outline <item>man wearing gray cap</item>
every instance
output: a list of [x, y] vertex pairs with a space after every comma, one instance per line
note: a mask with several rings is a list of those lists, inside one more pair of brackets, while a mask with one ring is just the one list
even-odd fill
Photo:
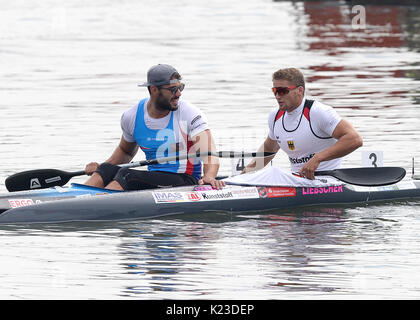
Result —
[[145, 153], [147, 160], [177, 155], [211, 151], [215, 152], [215, 145], [205, 117], [195, 106], [180, 98], [185, 85], [181, 81], [181, 77], [175, 68], [166, 64], [159, 64], [150, 68], [147, 74], [147, 82], [138, 86], [147, 87], [151, 97], [143, 99], [131, 108], [124, 112], [121, 119], [121, 125], [123, 133], [119, 144], [109, 159], [100, 165], [96, 162], [89, 163], [85, 169], [86, 173], [91, 176], [86, 184], [92, 186], [118, 190], [136, 190], [165, 187], [200, 184], [211, 184], [214, 188], [221, 189], [225, 184], [222, 180], [215, 180], [219, 167], [218, 159], [214, 157], [207, 157], [204, 161], [202, 177], [202, 164], [199, 158], [181, 160], [155, 164], [148, 166], [148, 171], [122, 168], [117, 165], [132, 161], [139, 148]]

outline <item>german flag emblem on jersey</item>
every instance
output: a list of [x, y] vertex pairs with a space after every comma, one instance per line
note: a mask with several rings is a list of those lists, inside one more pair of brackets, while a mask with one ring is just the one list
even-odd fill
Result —
[[293, 151], [294, 149], [295, 151], [294, 141], [293, 140], [289, 140], [287, 141], [289, 149]]

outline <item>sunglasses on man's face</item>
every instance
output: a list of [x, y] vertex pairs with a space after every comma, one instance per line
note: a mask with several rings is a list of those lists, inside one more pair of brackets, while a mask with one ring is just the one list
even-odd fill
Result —
[[273, 87], [272, 89], [272, 93], [273, 91], [274, 95], [278, 95], [277, 94], [281, 96], [286, 95], [292, 90], [296, 89], [298, 87], [296, 86], [291, 86], [287, 87]]
[[174, 95], [175, 94], [180, 90], [181, 93], [184, 90], [185, 86], [185, 84], [181, 83], [181, 85], [172, 87], [161, 87], [158, 89], [165, 89], [169, 91]]

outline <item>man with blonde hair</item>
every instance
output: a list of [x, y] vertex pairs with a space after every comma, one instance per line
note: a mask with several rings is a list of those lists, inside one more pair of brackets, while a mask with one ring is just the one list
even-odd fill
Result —
[[[286, 68], [274, 72], [272, 78], [273, 85], [272, 89], [279, 107], [271, 112], [268, 117], [269, 133], [259, 151], [276, 153], [281, 149], [289, 156], [292, 172], [298, 172], [306, 178], [313, 180], [315, 171], [320, 170], [332, 170], [340, 167], [341, 159], [361, 146], [363, 142], [361, 137], [348, 120], [342, 119], [333, 108], [315, 100], [310, 100], [305, 97], [305, 82], [303, 74], [297, 68]], [[274, 158], [275, 154], [261, 161], [254, 160], [244, 169], [243, 173], [258, 170], [265, 166]]]

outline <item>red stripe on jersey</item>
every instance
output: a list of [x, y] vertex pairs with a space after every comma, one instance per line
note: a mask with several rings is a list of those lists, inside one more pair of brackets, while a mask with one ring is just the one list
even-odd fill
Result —
[[309, 108], [305, 106], [303, 112], [304, 115], [307, 120], [310, 121], [309, 115], [310, 111], [310, 108]]
[[282, 117], [285, 112], [286, 111], [281, 111], [279, 110], [276, 115], [275, 121], [273, 122], [275, 122]]
[[[194, 167], [194, 159], [187, 159], [186, 171], [185, 172], [186, 174], [193, 175]], [[190, 149], [192, 149], [194, 142], [190, 140], [187, 137], [187, 154], [191, 153], [190, 152]]]

